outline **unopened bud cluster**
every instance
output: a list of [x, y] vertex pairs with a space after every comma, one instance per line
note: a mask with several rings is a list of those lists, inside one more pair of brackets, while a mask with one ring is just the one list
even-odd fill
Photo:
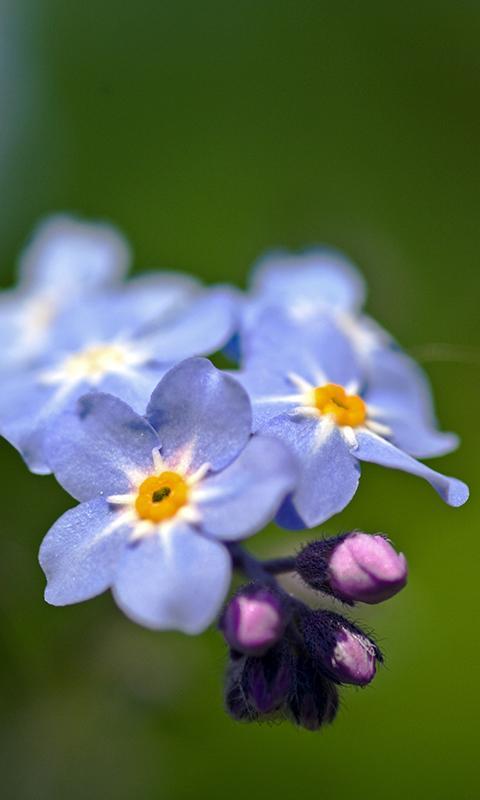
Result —
[[[334, 719], [339, 705], [338, 686], [346, 684], [364, 686], [372, 681], [383, 658], [375, 641], [343, 615], [326, 609], [312, 609], [282, 590], [271, 577], [266, 576], [264, 583], [258, 581], [243, 587], [231, 598], [220, 619], [220, 627], [230, 648], [230, 657], [226, 685], [226, 708], [235, 720], [248, 721], [277, 718], [286, 718], [308, 730], [316, 730]], [[311, 588], [351, 605], [356, 602], [377, 603], [392, 597], [406, 584], [407, 566], [404, 556], [398, 554], [384, 536], [354, 532], [307, 545], [294, 560], [292, 567]]]

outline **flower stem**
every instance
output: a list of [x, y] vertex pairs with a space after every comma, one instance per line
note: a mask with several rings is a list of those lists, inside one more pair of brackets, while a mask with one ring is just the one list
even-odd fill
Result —
[[286, 557], [282, 557], [271, 559], [261, 562], [264, 569], [270, 574], [275, 575], [295, 571], [295, 562], [296, 560], [294, 556], [288, 556]]
[[248, 578], [277, 587], [277, 582], [274, 576], [282, 573], [295, 571], [295, 557], [286, 557], [261, 561], [256, 558], [237, 543], [227, 543], [227, 547], [232, 557], [234, 568], [243, 571]]

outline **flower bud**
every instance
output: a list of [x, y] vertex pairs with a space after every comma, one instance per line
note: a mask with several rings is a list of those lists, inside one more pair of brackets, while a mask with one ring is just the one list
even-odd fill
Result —
[[289, 618], [289, 613], [285, 603], [278, 593], [266, 587], [253, 584], [242, 589], [230, 600], [221, 617], [219, 625], [230, 647], [239, 652], [253, 656], [261, 656], [282, 637]]
[[241, 663], [231, 662], [227, 676], [225, 692], [225, 707], [230, 716], [237, 721], [242, 722], [251, 722], [258, 719], [258, 713], [248, 698], [245, 694], [242, 682], [244, 663], [244, 658]]
[[337, 689], [328, 679], [321, 675], [308, 658], [300, 658], [297, 666], [295, 688], [290, 697], [287, 708], [289, 714], [298, 725], [310, 731], [316, 731], [325, 724], [331, 723], [335, 718], [338, 708], [339, 701]]
[[376, 644], [357, 627], [341, 616], [332, 612], [322, 611], [309, 611], [303, 614], [299, 623], [306, 650], [314, 662], [333, 682], [360, 685], [365, 685], [371, 682], [376, 672], [376, 663], [383, 660], [381, 653]]
[[406, 560], [403, 554], [398, 554], [386, 538], [380, 535], [371, 535], [363, 533], [353, 533], [347, 537], [334, 549], [329, 562], [329, 580], [333, 593], [341, 599], [372, 604], [381, 602], [393, 596], [405, 586], [408, 572]]
[[331, 594], [344, 602], [352, 604], [356, 601], [372, 604], [381, 602], [391, 597], [403, 588], [406, 583], [408, 574], [406, 559], [402, 554], [398, 554], [384, 536], [354, 532], [340, 536], [312, 543], [302, 550], [296, 561], [296, 569], [304, 580], [315, 589]]
[[280, 709], [283, 705], [291, 689], [293, 680], [293, 661], [286, 646], [281, 643], [272, 648], [262, 657], [250, 657], [246, 659], [242, 684], [246, 695], [257, 712], [261, 715], [268, 715]]

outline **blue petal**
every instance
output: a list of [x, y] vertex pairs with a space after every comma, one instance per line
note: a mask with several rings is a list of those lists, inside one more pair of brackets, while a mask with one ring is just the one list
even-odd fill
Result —
[[459, 440], [455, 433], [440, 432], [426, 426], [417, 420], [405, 418], [395, 418], [388, 415], [378, 419], [385, 422], [391, 431], [387, 438], [400, 449], [415, 457], [422, 458], [438, 457], [450, 453], [458, 447]]
[[44, 385], [37, 380], [37, 374], [31, 372], [10, 378], [4, 382], [5, 389], [0, 401], [0, 433], [17, 448], [32, 471], [38, 474], [47, 474], [51, 471], [49, 467], [44, 442], [47, 430], [56, 425], [57, 417], [66, 411], [74, 412], [78, 399], [85, 394], [95, 391], [114, 395], [128, 404], [139, 414], [144, 413], [153, 390], [170, 366], [144, 364], [126, 373], [107, 373], [99, 382], [81, 381], [71, 384], [67, 392], [63, 386]]
[[[153, 326], [157, 327], [175, 325], [177, 318], [185, 313], [197, 300], [199, 288], [195, 281], [187, 276], [181, 275], [175, 276], [168, 273], [141, 277], [130, 281], [114, 291], [104, 292], [89, 301], [77, 306], [73, 315], [69, 309], [57, 320], [55, 333], [57, 341], [61, 342], [64, 349], [74, 350], [101, 343], [128, 340], [149, 332]], [[157, 354], [149, 352], [147, 356], [151, 357]]]
[[192, 300], [189, 305], [180, 310], [174, 315], [166, 318], [156, 326], [151, 326], [142, 338], [142, 345], [146, 348], [153, 358], [159, 361], [173, 363], [192, 356], [210, 354], [222, 348], [229, 340], [236, 327], [238, 314], [238, 302], [234, 291], [226, 288], [206, 290]]
[[113, 395], [124, 401], [140, 415], [144, 414], [153, 391], [160, 380], [171, 367], [170, 363], [165, 365], [147, 362], [129, 370], [127, 374], [110, 372], [105, 375], [96, 387], [91, 386], [83, 392], [92, 391], [95, 387], [100, 392]]
[[316, 386], [331, 382], [347, 386], [353, 383], [358, 386], [363, 377], [361, 367], [350, 340], [331, 316], [323, 315], [304, 324], [292, 321], [285, 312], [277, 309], [268, 309], [263, 313], [253, 329], [244, 335], [242, 343], [243, 360], [242, 367], [245, 372], [265, 370], [278, 375], [293, 373]]
[[131, 528], [121, 521], [121, 515], [112, 511], [104, 499], [97, 498], [67, 511], [53, 526], [44, 539], [40, 549], [39, 560], [47, 578], [45, 598], [49, 603], [59, 606], [84, 601], [100, 594], [111, 586], [121, 554], [126, 545]]
[[370, 357], [370, 374], [367, 391], [365, 398], [368, 404], [378, 409], [380, 413], [374, 417], [392, 429], [392, 440], [400, 448], [417, 457], [424, 458], [443, 455], [455, 449], [458, 444], [458, 439], [455, 434], [436, 431], [437, 424], [433, 406], [431, 391], [426, 375], [416, 363], [403, 352], [389, 348], [378, 348]]
[[236, 331], [231, 337], [228, 342], [224, 346], [222, 351], [225, 357], [231, 361], [235, 363], [239, 363], [241, 356], [241, 345], [240, 334]]
[[291, 495], [285, 499], [275, 518], [275, 521], [278, 526], [290, 530], [301, 530], [305, 529], [305, 523], [299, 515], [294, 506]]
[[118, 307], [120, 313], [122, 300], [126, 314], [133, 307], [135, 311], [135, 315], [142, 324], [162, 320], [179, 313], [190, 306], [203, 291], [200, 282], [194, 277], [185, 273], [163, 271], [144, 274], [129, 280], [124, 286], [123, 297], [118, 299]]
[[231, 578], [231, 562], [227, 550], [219, 543], [205, 538], [186, 525], [176, 525], [168, 528], [161, 526], [157, 532], [140, 540], [125, 551], [118, 570], [113, 589], [115, 599], [120, 608], [134, 621], [151, 628], [160, 630], [175, 629], [191, 634], [199, 633], [212, 623], [219, 611], [227, 593]]
[[261, 260], [256, 266], [253, 277], [253, 290], [259, 302], [274, 302], [289, 309], [298, 307], [306, 312], [310, 309], [315, 314], [321, 306], [331, 309], [356, 310], [363, 305], [365, 298], [365, 284], [362, 277], [355, 267], [341, 253], [325, 248], [316, 248], [299, 255], [286, 252], [271, 253]]
[[174, 277], [168, 275], [147, 277], [132, 281], [116, 292], [107, 292], [76, 309], [75, 314], [66, 313], [57, 320], [55, 337], [65, 350], [72, 351], [104, 343], [126, 343], [142, 351], [146, 360], [171, 365], [187, 357], [214, 352], [226, 343], [234, 329], [236, 323], [237, 305], [234, 292], [226, 289], [200, 290], [185, 276]]
[[207, 359], [195, 358], [182, 362], [167, 373], [153, 393], [147, 412], [147, 419], [158, 432], [162, 447], [162, 455], [167, 462], [174, 460], [184, 453], [189, 453], [189, 466], [193, 470], [208, 462], [213, 470], [220, 470], [233, 460], [247, 443], [251, 432], [251, 407], [247, 394], [237, 381], [218, 370]]
[[360, 431], [357, 435], [358, 447], [355, 451], [355, 455], [361, 460], [375, 463], [386, 467], [402, 470], [426, 479], [448, 505], [459, 506], [465, 503], [469, 495], [468, 487], [462, 482], [456, 479], [445, 476], [431, 469], [400, 450], [390, 443], [373, 433]]
[[31, 471], [37, 474], [47, 474], [51, 472], [44, 451], [44, 444], [45, 432], [52, 419], [56, 415], [61, 412], [65, 401], [65, 397], [57, 395], [54, 388], [36, 383], [31, 371], [14, 375], [3, 376], [3, 391], [0, 397], [0, 434], [19, 451]]
[[49, 340], [49, 326], [40, 327], [35, 330], [29, 330], [25, 324], [28, 319], [28, 311], [32, 298], [31, 293], [22, 289], [8, 289], [0, 292], [0, 341], [2, 346], [0, 356], [0, 370], [6, 370], [14, 368], [18, 365], [22, 366], [35, 358]]
[[286, 375], [281, 375], [270, 372], [266, 369], [254, 369], [250, 370], [230, 373], [247, 391], [252, 405], [253, 422], [252, 431], [257, 431], [271, 419], [282, 413], [292, 410], [299, 405], [299, 390]]
[[[304, 522], [306, 527], [315, 527], [343, 509], [349, 503], [356, 491], [360, 476], [360, 471], [356, 459], [352, 455], [339, 430], [328, 420], [297, 417], [293, 418], [283, 413], [264, 426], [262, 433], [276, 436], [288, 446], [297, 459], [299, 466], [299, 477], [296, 491], [292, 494], [291, 501], [296, 512]], [[291, 526], [297, 528], [297, 523]]]
[[101, 393], [92, 393], [82, 397], [74, 410], [67, 411], [57, 418], [48, 430], [45, 446], [47, 459], [59, 483], [76, 499], [84, 501], [100, 495], [122, 494], [132, 490], [132, 475], [152, 474], [153, 469], [152, 450], [159, 447], [158, 437], [146, 420], [138, 415], [127, 405], [117, 398]]
[[87, 223], [68, 216], [59, 215], [49, 218], [38, 227], [31, 241], [22, 254], [19, 267], [21, 280], [38, 289], [45, 289], [61, 296], [65, 295], [75, 297], [116, 282], [126, 273], [130, 260], [130, 250], [123, 236], [111, 226], [100, 223]]
[[[200, 484], [198, 505], [202, 529], [211, 535], [223, 540], [232, 540], [244, 538], [255, 533], [271, 521], [286, 495], [295, 487], [297, 475], [296, 463], [286, 447], [279, 441], [269, 437], [254, 436], [237, 459], [222, 472], [206, 479]], [[191, 500], [196, 503], [195, 494]]]

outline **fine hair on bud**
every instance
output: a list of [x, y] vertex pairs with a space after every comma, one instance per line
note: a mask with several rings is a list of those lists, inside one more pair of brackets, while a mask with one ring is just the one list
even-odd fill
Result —
[[384, 661], [377, 644], [358, 627], [340, 615], [326, 610], [312, 611], [305, 609], [299, 617], [299, 625], [305, 648], [317, 667], [331, 680], [340, 684], [368, 685], [375, 677], [377, 662]]
[[338, 710], [339, 700], [338, 692], [334, 684], [317, 669], [311, 659], [306, 654], [298, 657], [294, 687], [289, 697], [287, 707], [287, 714], [298, 725], [310, 731], [316, 731], [323, 726], [332, 722], [335, 718]]
[[298, 573], [306, 583], [316, 590], [331, 595], [345, 603], [352, 605], [356, 602], [373, 604], [385, 601], [400, 591], [406, 585], [408, 573], [407, 563], [403, 554], [397, 553], [387, 538], [380, 534], [368, 534], [355, 531], [343, 535], [313, 542], [301, 550], [296, 559], [295, 567]]

